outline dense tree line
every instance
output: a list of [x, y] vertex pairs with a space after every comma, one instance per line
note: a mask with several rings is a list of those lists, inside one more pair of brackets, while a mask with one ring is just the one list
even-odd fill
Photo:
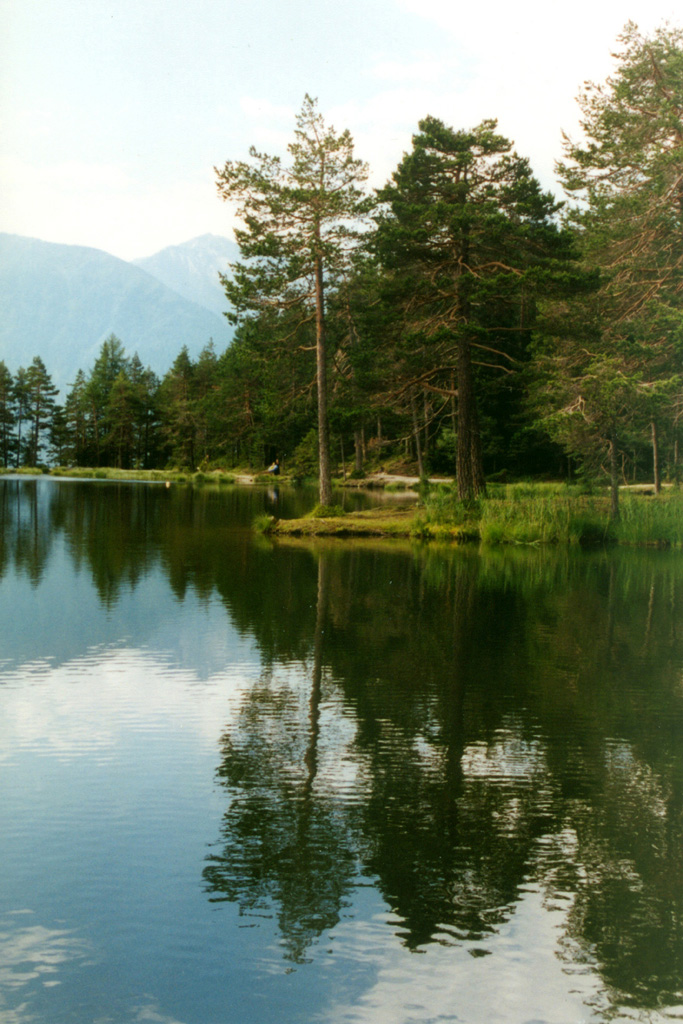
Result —
[[7, 466], [46, 460], [82, 465], [132, 467], [263, 464], [278, 455], [300, 472], [319, 474], [321, 501], [329, 502], [333, 467], [362, 473], [368, 457], [380, 464], [401, 458], [427, 472], [455, 472], [460, 499], [484, 494], [486, 477], [503, 473], [559, 475], [572, 466], [611, 479], [617, 515], [617, 483], [641, 473], [676, 477], [679, 471], [679, 424], [683, 403], [680, 367], [683, 335], [683, 32], [667, 25], [646, 38], [630, 23], [621, 35], [614, 73], [603, 86], [588, 85], [579, 100], [583, 116], [581, 140], [566, 139], [559, 175], [571, 202], [565, 207], [542, 189], [528, 164], [490, 119], [466, 131], [426, 116], [388, 184], [371, 195], [366, 186], [368, 168], [354, 156], [351, 136], [326, 126], [313, 99], [306, 96], [286, 161], [251, 150], [248, 161], [229, 161], [216, 172], [220, 197], [235, 204], [243, 226], [237, 234], [241, 258], [222, 279], [236, 332], [232, 346], [218, 355], [210, 343], [195, 360], [184, 349], [161, 380], [126, 352], [119, 338], [107, 338], [92, 369], [78, 374], [61, 406], [40, 358], [14, 376], [0, 363], [0, 456]]

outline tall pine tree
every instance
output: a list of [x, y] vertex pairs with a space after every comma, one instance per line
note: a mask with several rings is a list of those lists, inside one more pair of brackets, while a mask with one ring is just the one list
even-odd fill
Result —
[[417, 401], [425, 389], [444, 395], [457, 391], [457, 486], [460, 499], [469, 500], [485, 491], [476, 372], [477, 364], [507, 372], [521, 359], [536, 321], [536, 297], [540, 290], [556, 291], [570, 276], [567, 269], [574, 257], [568, 237], [555, 223], [558, 205], [550, 194], [542, 191], [527, 162], [512, 151], [512, 143], [497, 132], [496, 121], [486, 120], [472, 130], [454, 130], [431, 116], [421, 121], [412, 147], [379, 195], [386, 205], [377, 227], [376, 249], [387, 271], [395, 301], [404, 312], [396, 343], [403, 390], [409, 393], [418, 437]]
[[[615, 72], [602, 85], [588, 83], [580, 96], [582, 139], [565, 139], [565, 160], [557, 166], [566, 191], [578, 200], [570, 218], [578, 233], [586, 263], [601, 270], [602, 284], [594, 310], [600, 336], [588, 348], [579, 342], [557, 367], [559, 382], [571, 403], [565, 408], [580, 412], [584, 422], [576, 426], [579, 435], [589, 423], [596, 429], [586, 442], [603, 446], [613, 459], [620, 435], [632, 432], [640, 421], [642, 434], [652, 439], [654, 483], [659, 486], [659, 440], [661, 424], [672, 426], [679, 407], [682, 388], [681, 363], [683, 356], [683, 30], [665, 25], [647, 38], [630, 22], [620, 37]], [[628, 401], [613, 402], [618, 377], [617, 393], [630, 396]], [[594, 387], [598, 378], [605, 378], [605, 388]]]
[[243, 260], [233, 266], [233, 278], [223, 277], [226, 294], [235, 312], [235, 320], [256, 316], [264, 310], [273, 309], [290, 314], [296, 310], [302, 330], [310, 319], [315, 325], [318, 443], [321, 504], [331, 503], [331, 477], [329, 439], [325, 292], [345, 272], [351, 252], [357, 244], [360, 224], [371, 208], [371, 199], [363, 192], [368, 173], [366, 165], [354, 156], [353, 142], [348, 130], [338, 134], [319, 114], [316, 101], [307, 95], [297, 119], [294, 140], [288, 147], [290, 159], [285, 166], [279, 158], [250, 150], [250, 162], [227, 162], [222, 170], [216, 169], [220, 197], [235, 202], [244, 228], [235, 233]]

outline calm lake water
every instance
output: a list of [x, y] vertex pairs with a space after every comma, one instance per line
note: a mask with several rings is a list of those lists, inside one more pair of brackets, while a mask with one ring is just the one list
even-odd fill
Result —
[[270, 1024], [379, 1024], [664, 1021], [683, 1019], [683, 555], [659, 552], [472, 551], [403, 544], [274, 542], [252, 537], [248, 524], [263, 508], [292, 515], [314, 502], [306, 493], [18, 479], [0, 480], [0, 773], [0, 1020], [5, 1024]]

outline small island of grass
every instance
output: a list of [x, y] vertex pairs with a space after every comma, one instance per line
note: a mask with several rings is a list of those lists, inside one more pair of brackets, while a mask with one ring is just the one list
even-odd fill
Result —
[[305, 517], [285, 521], [264, 515], [256, 525], [260, 531], [277, 536], [385, 536], [470, 543], [531, 545], [560, 544], [589, 546], [611, 544], [669, 547], [683, 547], [683, 492], [668, 487], [655, 497], [650, 488], [624, 488], [621, 494], [618, 519], [612, 518], [610, 497], [607, 489], [593, 489], [559, 483], [518, 483], [490, 486], [487, 497], [468, 504], [458, 501], [451, 484], [423, 485], [418, 502], [385, 504], [361, 511], [347, 512], [338, 507], [317, 507]]

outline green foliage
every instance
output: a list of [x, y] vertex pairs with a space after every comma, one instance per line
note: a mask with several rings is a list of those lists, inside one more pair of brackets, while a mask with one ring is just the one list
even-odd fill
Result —
[[557, 483], [539, 484], [523, 482], [515, 484], [494, 486], [487, 498], [474, 503], [459, 501], [455, 489], [444, 486], [432, 489], [416, 519], [417, 530], [423, 535], [447, 535], [449, 530], [466, 528], [485, 544], [543, 544], [554, 543], [587, 545], [610, 543], [615, 537], [608, 519], [608, 503], [604, 497], [588, 498], [580, 493], [580, 488]]
[[[588, 85], [581, 99], [583, 136], [567, 141], [560, 171], [566, 191], [578, 201], [560, 220], [560, 207], [490, 118], [469, 129], [450, 127], [432, 116], [421, 120], [410, 147], [376, 201], [365, 193], [367, 167], [354, 156], [351, 136], [325, 125], [314, 100], [306, 96], [286, 158], [251, 151], [248, 161], [228, 162], [217, 174], [220, 196], [237, 206], [241, 259], [223, 279], [237, 328], [232, 346], [218, 354], [210, 341], [196, 359], [182, 349], [161, 382], [113, 334], [103, 342], [92, 367], [80, 370], [60, 406], [47, 370], [37, 359], [13, 373], [0, 361], [0, 465], [35, 465], [47, 459], [69, 466], [142, 470], [171, 466], [189, 473], [244, 467], [259, 472], [277, 457], [295, 479], [318, 477], [331, 505], [332, 450], [349, 478], [361, 480], [370, 469], [396, 466], [413, 476], [456, 472], [456, 497], [435, 494], [420, 481], [426, 526], [479, 514], [490, 535], [507, 533], [490, 511], [456, 504], [483, 496], [486, 471], [492, 500], [502, 496], [492, 480], [552, 474], [612, 487], [612, 518], [617, 519], [619, 483], [647, 478], [680, 480], [683, 407], [683, 242], [680, 183], [683, 178], [683, 31], [666, 26], [646, 37], [629, 24], [620, 40], [614, 74], [602, 85]], [[588, 537], [590, 526], [556, 522], [539, 507], [537, 535]], [[505, 492], [506, 507], [540, 499], [517, 488]]]
[[258, 534], [268, 534], [272, 529], [276, 519], [271, 515], [264, 513], [254, 518], [252, 525], [253, 530]]
[[308, 478], [316, 475], [318, 468], [318, 446], [317, 431], [311, 428], [295, 449], [290, 460], [290, 469], [295, 478]]
[[10, 465], [14, 448], [13, 428], [15, 423], [14, 402], [14, 388], [12, 376], [5, 363], [0, 360], [0, 465], [6, 467]]
[[314, 507], [310, 514], [310, 517], [316, 519], [325, 519], [339, 517], [345, 514], [344, 509], [338, 505], [327, 505], [319, 504]]
[[421, 523], [428, 524], [450, 524], [454, 525], [473, 524], [480, 520], [482, 512], [482, 500], [464, 501], [459, 498], [455, 487], [450, 485], [429, 486], [421, 492], [422, 504], [418, 517]]
[[647, 544], [657, 546], [683, 546], [683, 495], [679, 492], [673, 491], [656, 497], [633, 494], [622, 499], [620, 520], [615, 527], [615, 536], [620, 543], [631, 544]]
[[683, 348], [683, 244], [680, 184], [683, 174], [683, 30], [664, 25], [647, 38], [630, 22], [620, 37], [615, 73], [602, 85], [588, 83], [580, 97], [583, 136], [579, 141], [565, 140], [565, 160], [557, 166], [566, 191], [579, 200], [568, 216], [580, 242], [586, 266], [600, 272], [600, 291], [575, 306], [567, 321], [575, 326], [538, 355], [533, 389], [547, 429], [572, 453], [593, 468], [609, 463], [613, 496], [613, 518], [617, 515], [618, 454], [652, 437], [654, 462], [658, 462], [658, 424], [663, 424], [671, 437], [676, 433], [683, 379], [680, 371]]
[[[459, 497], [470, 500], [484, 491], [480, 402], [485, 399], [499, 422], [511, 420], [521, 402], [520, 384], [500, 383], [525, 362], [533, 328], [539, 328], [538, 297], [545, 294], [564, 295], [577, 273], [570, 272], [575, 256], [570, 235], [557, 225], [555, 199], [541, 189], [527, 161], [512, 151], [512, 143], [497, 132], [496, 120], [487, 120], [469, 131], [456, 130], [429, 116], [421, 121], [412, 148], [379, 195], [386, 205], [379, 221], [374, 246], [387, 273], [386, 289], [395, 310], [396, 337], [393, 356], [394, 389], [409, 405], [416, 444], [428, 445], [428, 431], [420, 442], [418, 407], [424, 410], [425, 425], [432, 414], [425, 386], [444, 396], [458, 396], [456, 465]], [[508, 430], [500, 429], [495, 443], [500, 447]]]
[[350, 254], [359, 241], [362, 224], [375, 202], [364, 192], [369, 168], [353, 155], [353, 142], [348, 130], [340, 134], [325, 124], [314, 99], [307, 95], [296, 121], [295, 139], [288, 147], [290, 160], [286, 167], [279, 158], [260, 153], [252, 146], [249, 161], [229, 161], [216, 172], [220, 197], [236, 204], [237, 213], [244, 226], [235, 232], [242, 260], [232, 266], [232, 275], [220, 277], [233, 310], [232, 321], [239, 324], [264, 314], [285, 315], [291, 329], [291, 338], [301, 343], [301, 333], [306, 334], [311, 320], [315, 325], [318, 444], [318, 469], [321, 501], [328, 501], [331, 491], [329, 439], [325, 289], [333, 288], [348, 270]]

